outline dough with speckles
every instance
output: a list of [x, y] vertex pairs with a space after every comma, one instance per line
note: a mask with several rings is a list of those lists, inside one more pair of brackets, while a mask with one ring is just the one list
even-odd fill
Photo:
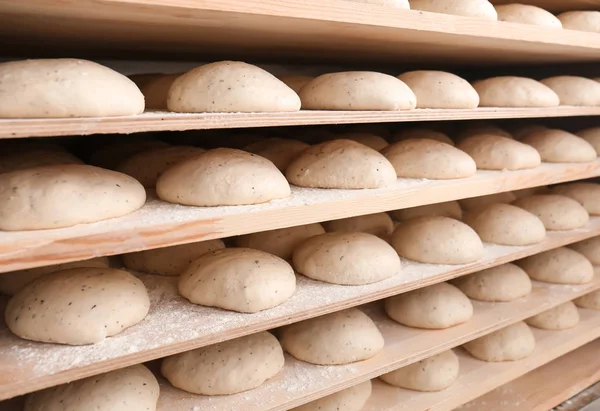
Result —
[[535, 338], [531, 330], [526, 323], [521, 321], [464, 344], [462, 347], [474, 357], [483, 361], [492, 362], [515, 361], [529, 356], [534, 352], [536, 344]]
[[530, 294], [532, 287], [531, 280], [525, 271], [515, 264], [508, 263], [499, 266], [490, 268], [479, 272], [457, 278], [450, 282], [456, 286], [470, 298], [475, 300], [491, 302], [509, 302]]
[[478, 18], [488, 20], [497, 20], [497, 14], [492, 4], [486, 0], [447, 0], [443, 1], [437, 0], [410, 0], [411, 9], [439, 13], [448, 14]]
[[575, 200], [565, 196], [553, 194], [540, 195], [542, 194], [518, 199], [511, 204], [521, 208], [537, 216], [544, 224], [547, 230], [569, 230], [583, 227], [589, 222], [589, 215], [585, 208]]
[[596, 160], [597, 154], [592, 145], [582, 138], [563, 130], [551, 129], [533, 131], [520, 141], [533, 147], [538, 151], [543, 162], [558, 163], [581, 163]]
[[144, 283], [126, 271], [107, 268], [73, 268], [52, 273], [39, 278], [26, 286], [11, 298], [6, 308], [5, 319], [8, 326], [13, 333], [22, 338], [35, 341], [75, 345], [82, 345], [98, 343], [143, 320], [149, 311], [150, 303]]
[[259, 141], [258, 141], [245, 147], [244, 150], [261, 156], [273, 162], [274, 165], [282, 172], [284, 172], [288, 165], [294, 160], [306, 149], [310, 147], [310, 145], [298, 140], [277, 138], [271, 138]]
[[559, 96], [561, 105], [576, 106], [600, 106], [600, 83], [592, 79], [576, 76], [556, 76], [541, 80], [541, 83], [551, 88]]
[[541, 163], [540, 155], [535, 148], [512, 139], [506, 137], [489, 134], [480, 134], [472, 136], [461, 141], [457, 146], [457, 148], [467, 153], [476, 163], [478, 169], [485, 170], [519, 170], [537, 168]]
[[600, 265], [600, 235], [592, 238], [576, 243], [569, 245], [568, 247], [580, 253], [586, 257], [593, 265]]
[[574, 302], [578, 307], [591, 309], [596, 310], [600, 310], [600, 290], [598, 290], [584, 295], [574, 300]]
[[383, 137], [371, 133], [363, 132], [346, 132], [335, 137], [341, 139], [345, 139], [355, 141], [373, 149], [379, 151], [383, 149], [389, 145], [387, 141]]
[[594, 269], [591, 263], [581, 254], [569, 248], [562, 247], [534, 255], [518, 261], [517, 264], [533, 279], [539, 281], [558, 284], [580, 284], [589, 283], [594, 278]]
[[560, 102], [559, 96], [549, 87], [535, 80], [529, 78], [509, 76], [503, 76], [501, 77], [494, 77], [483, 80], [479, 80], [472, 83], [480, 97], [480, 107], [555, 107], [559, 106]]
[[558, 15], [557, 17], [561, 22], [564, 29], [575, 30], [580, 31], [600, 33], [600, 12], [596, 11], [568, 11]]
[[553, 308], [531, 317], [525, 320], [526, 323], [531, 326], [537, 328], [549, 330], [561, 330], [573, 328], [578, 324], [580, 319], [578, 310], [576, 306], [573, 302], [569, 301]]
[[399, 221], [411, 219], [412, 218], [428, 216], [440, 216], [449, 217], [454, 219], [461, 220], [463, 215], [461, 207], [457, 201], [450, 201], [448, 202], [438, 203], [415, 207], [391, 211], [390, 214], [393, 218]]
[[446, 109], [473, 109], [477, 107], [479, 103], [479, 96], [469, 82], [454, 74], [442, 71], [426, 70], [405, 72], [397, 77], [408, 85], [415, 94], [417, 98], [417, 108]]
[[375, 213], [377, 214], [372, 214], [346, 218], [337, 220], [328, 221], [323, 223], [324, 228], [329, 232], [362, 232], [375, 235], [381, 238], [388, 238], [392, 233], [394, 229], [394, 225], [390, 216], [386, 213]]
[[549, 28], [562, 29], [562, 23], [558, 18], [548, 11], [542, 8], [531, 5], [521, 4], [503, 4], [501, 5], [496, 5], [495, 8], [497, 12], [499, 21], [504, 21], [539, 26]]
[[369, 380], [349, 388], [335, 393], [290, 410], [291, 411], [361, 411], [371, 395], [372, 389], [372, 385], [370, 380]]
[[566, 196], [575, 200], [583, 206], [590, 215], [600, 215], [600, 184], [594, 183], [576, 182], [561, 185], [554, 187], [551, 191], [555, 194]]

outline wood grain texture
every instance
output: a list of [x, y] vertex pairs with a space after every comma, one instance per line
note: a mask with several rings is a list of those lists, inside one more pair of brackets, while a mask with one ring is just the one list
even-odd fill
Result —
[[543, 164], [536, 169], [520, 171], [478, 171], [477, 175], [464, 179], [440, 181], [408, 179], [400, 179], [391, 187], [373, 190], [329, 190], [294, 188], [289, 198], [255, 206], [190, 207], [170, 204], [150, 198], [143, 208], [126, 216], [101, 222], [60, 229], [14, 232], [0, 232], [0, 273], [32, 267], [86, 259], [98, 256], [121, 254], [134, 251], [237, 235], [385, 211], [543, 185], [589, 178], [600, 175], [600, 158], [593, 162], [580, 164]]
[[[519, 3], [524, 4], [528, 4], [543, 8], [554, 13], [573, 10], [600, 10], [600, 0], [520, 0]], [[505, 4], [514, 3], [514, 0], [490, 0], [494, 4]]]
[[[362, 411], [389, 411], [403, 409], [414, 411], [429, 410], [433, 411], [452, 410], [496, 388], [562, 356], [592, 341], [600, 336], [600, 312], [584, 309], [579, 309], [581, 320], [578, 326], [568, 330], [558, 331], [551, 331], [532, 328], [536, 341], [536, 349], [534, 353], [525, 359], [513, 362], [489, 363], [475, 359], [462, 350], [457, 350], [460, 363], [460, 373], [456, 382], [446, 390], [435, 393], [421, 393], [394, 387], [381, 382], [375, 381], [373, 387], [373, 393], [369, 401]], [[593, 341], [596, 352], [600, 347], [600, 342]], [[482, 408], [470, 408], [478, 411]], [[486, 410], [491, 405], [486, 403]]]

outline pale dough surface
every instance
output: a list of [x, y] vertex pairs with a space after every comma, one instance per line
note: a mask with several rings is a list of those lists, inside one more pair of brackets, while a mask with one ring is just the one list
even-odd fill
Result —
[[469, 122], [459, 127], [459, 131], [452, 136], [459, 142], [465, 139], [476, 135], [485, 134], [490, 134], [508, 138], [511, 139], [514, 137], [508, 131], [494, 124], [486, 122]]
[[411, 9], [440, 13], [449, 14], [472, 17], [488, 20], [497, 20], [498, 17], [493, 5], [488, 0], [446, 0], [442, 1], [438, 0], [410, 0]]
[[576, 243], [569, 245], [568, 247], [580, 253], [586, 257], [593, 265], [600, 265], [600, 235], [592, 238]]
[[536, 343], [535, 338], [531, 330], [525, 322], [519, 322], [462, 345], [472, 356], [483, 361], [492, 362], [515, 361], [526, 357], [530, 355], [534, 352]]
[[584, 227], [589, 222], [589, 215], [585, 208], [575, 200], [562, 195], [552, 194], [541, 194], [520, 198], [513, 202], [513, 205], [523, 209], [538, 217], [543, 223], [547, 230], [569, 230]]
[[235, 242], [238, 247], [243, 247], [252, 248], [264, 251], [277, 256], [286, 260], [291, 260], [294, 249], [300, 244], [309, 238], [317, 235], [324, 234], [325, 230], [321, 224], [317, 223], [310, 224], [260, 232], [244, 235], [236, 238]]
[[574, 163], [589, 162], [596, 159], [597, 154], [592, 145], [582, 138], [563, 130], [552, 129], [534, 131], [521, 140], [524, 143], [530, 145], [536, 149], [539, 153], [543, 162], [558, 163]]
[[583, 206], [590, 215], [600, 215], [600, 184], [594, 183], [576, 182], [574, 183], [570, 183], [557, 186], [552, 189], [552, 192], [556, 194], [566, 196], [575, 200]]
[[270, 138], [265, 140], [260, 140], [245, 147], [244, 150], [261, 156], [273, 162], [274, 165], [283, 173], [289, 164], [294, 160], [306, 149], [310, 147], [310, 145], [298, 140], [277, 138]]
[[361, 411], [364, 406], [371, 395], [372, 389], [372, 385], [370, 380], [369, 380], [349, 388], [327, 396], [299, 407], [293, 408], [291, 411]]
[[525, 270], [532, 279], [539, 281], [558, 284], [581, 284], [591, 282], [594, 276], [594, 269], [591, 263], [581, 254], [566, 247], [562, 247], [531, 256], [517, 262], [520, 267]]
[[580, 319], [578, 310], [576, 306], [573, 302], [569, 301], [553, 308], [531, 317], [525, 320], [527, 324], [536, 328], [551, 330], [562, 330], [572, 328], [578, 324]]
[[447, 202], [439, 203], [415, 207], [391, 211], [390, 214], [393, 218], [400, 221], [418, 217], [433, 216], [438, 216], [449, 217], [457, 220], [461, 220], [463, 215], [461, 207], [457, 201], [451, 201]]
[[349, 132], [343, 133], [337, 136], [337, 138], [350, 140], [355, 141], [373, 149], [377, 151], [380, 151], [389, 145], [387, 141], [382, 137], [373, 133], [361, 132], [355, 131], [357, 132]]
[[574, 134], [582, 138], [592, 145], [596, 153], [600, 153], [600, 127], [592, 127], [579, 131]]
[[69, 164], [83, 164], [83, 161], [65, 150], [45, 149], [35, 149], [17, 153], [7, 148], [7, 152], [0, 155], [0, 173], [3, 173], [36, 167]]
[[412, 128], [404, 129], [399, 130], [393, 135], [392, 142], [396, 142], [404, 140], [413, 139], [426, 139], [433, 140], [448, 144], [454, 147], [455, 143], [449, 136], [444, 133], [432, 129], [417, 127]]
[[600, 290], [598, 290], [587, 294], [574, 300], [574, 303], [579, 307], [597, 310], [600, 310]]
[[544, 9], [539, 7], [525, 4], [504, 4], [502, 5], [496, 5], [495, 8], [497, 12], [499, 21], [505, 21], [558, 29], [562, 28], [562, 23], [556, 16]]
[[329, 232], [345, 232], [349, 233], [354, 232], [362, 232], [375, 235], [382, 238], [388, 238], [392, 233], [394, 229], [394, 225], [390, 216], [386, 213], [377, 213], [375, 214], [371, 214], [324, 222], [323, 227]]
[[541, 163], [540, 154], [531, 146], [506, 137], [490, 134], [479, 134], [462, 140], [457, 146], [457, 148], [467, 153], [475, 162], [478, 169], [487, 170], [519, 170], [537, 168]]
[[545, 85], [535, 80], [529, 78], [509, 76], [494, 77], [483, 80], [476, 81], [472, 84], [480, 96], [480, 107], [554, 107], [559, 106], [560, 102], [559, 96], [551, 89]]
[[589, 78], [574, 76], [556, 76], [541, 80], [541, 83], [549, 87], [556, 92], [559, 97], [561, 105], [578, 106], [600, 106], [600, 83]]
[[573, 30], [600, 33], [600, 12], [596, 11], [570, 11], [559, 14], [557, 17], [561, 21], [563, 28]]
[[418, 70], [404, 73], [398, 76], [415, 94], [417, 99], [417, 108], [448, 109], [475, 109], [479, 104], [479, 96], [469, 82], [458, 76], [449, 72], [428, 70]]
[[475, 300], [491, 302], [509, 302], [530, 294], [532, 287], [531, 280], [525, 271], [515, 264], [508, 263], [499, 266], [491, 268], [455, 279], [450, 282], [456, 286], [470, 298]]

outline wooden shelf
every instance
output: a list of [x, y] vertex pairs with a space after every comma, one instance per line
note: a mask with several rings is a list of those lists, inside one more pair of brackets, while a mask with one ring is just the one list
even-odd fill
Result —
[[459, 408], [460, 411], [476, 410], [499, 411], [547, 411], [559, 405], [594, 384], [600, 380], [600, 357], [598, 353], [600, 349], [600, 340], [596, 340], [516, 379], [470, 402]]
[[120, 254], [134, 251], [231, 236], [366, 214], [532, 187], [600, 176], [600, 158], [593, 162], [581, 164], [543, 164], [537, 169], [511, 172], [493, 171], [478, 171], [477, 175], [466, 179], [440, 181], [408, 179], [400, 179], [391, 187], [373, 190], [329, 190], [294, 188], [289, 198], [260, 205], [216, 207], [190, 207], [170, 204], [150, 198], [143, 208], [126, 216], [101, 222], [60, 229], [14, 232], [0, 232], [0, 273], [33, 267], [86, 259], [98, 256]]
[[64, 136], [117, 133], [122, 134], [155, 131], [180, 131], [189, 130], [312, 125], [428, 121], [490, 119], [541, 118], [583, 116], [593, 116], [600, 115], [600, 107], [581, 107], [562, 106], [554, 108], [488, 108], [466, 109], [420, 109], [405, 111], [306, 111], [287, 113], [213, 113], [199, 114], [160, 112], [150, 111], [136, 116], [91, 118], [45, 119], [0, 119], [0, 138], [18, 138]]
[[54, 0], [5, 0], [0, 3], [0, 36], [8, 54], [38, 54], [93, 55], [161, 57], [184, 56], [198, 58], [199, 51], [213, 57], [292, 60], [371, 62], [378, 63], [436, 62], [446, 64], [496, 65], [500, 63], [531, 63], [599, 61], [600, 34], [551, 29], [504, 22], [496, 22], [464, 17], [399, 9], [344, 0], [249, 0], [242, 2], [234, 0], [70, 0], [58, 2]]
[[[573, 10], [600, 10], [600, 0], [523, 0], [519, 3], [534, 5], [555, 13]], [[514, 0], [490, 0], [494, 4], [503, 4], [514, 3]]]
[[[435, 393], [422, 393], [393, 387], [382, 382], [374, 381], [373, 394], [363, 411], [389, 411], [401, 408], [409, 410], [429, 410], [433, 411], [452, 410], [461, 405], [492, 390], [592, 341], [600, 336], [600, 312], [586, 309], [579, 309], [581, 320], [579, 325], [570, 330], [556, 331], [543, 330], [532, 328], [536, 339], [536, 350], [532, 355], [522, 360], [513, 362], [489, 363], [475, 359], [462, 350], [457, 350], [460, 362], [460, 375], [456, 382], [449, 388], [443, 391]], [[596, 349], [600, 348], [600, 343], [595, 340], [594, 345]], [[487, 403], [485, 409], [488, 409], [491, 404]], [[536, 389], [544, 389], [539, 385]]]

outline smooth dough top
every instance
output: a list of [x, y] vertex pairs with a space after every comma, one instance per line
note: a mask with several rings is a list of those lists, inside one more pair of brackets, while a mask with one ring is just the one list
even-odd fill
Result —
[[559, 106], [560, 102], [559, 96], [549, 87], [535, 80], [529, 78], [509, 76], [504, 76], [500, 77], [494, 77], [473, 82], [473, 86], [480, 95], [480, 107], [554, 107]]
[[566, 131], [555, 129], [546, 129], [532, 132], [520, 141], [533, 147], [538, 151], [543, 162], [560, 163], [567, 163], [571, 162], [575, 163], [588, 162], [596, 159], [597, 154], [593, 146], [584, 139]]
[[562, 28], [562, 23], [558, 18], [548, 11], [537, 6], [522, 4], [505, 4], [501, 5], [496, 5], [495, 8], [497, 12], [499, 21], [505, 21], [526, 24], [558, 29]]
[[479, 104], [479, 96], [469, 82], [454, 74], [442, 71], [431, 71], [421, 70], [404, 73], [397, 77], [408, 85], [415, 94], [417, 98], [417, 108], [461, 109], [471, 109], [476, 108]]
[[541, 80], [541, 83], [549, 87], [557, 93], [560, 99], [560, 105], [581, 106], [600, 106], [600, 83], [594, 80], [583, 77], [573, 76], [556, 76]]
[[498, 17], [493, 5], [488, 0], [446, 0], [442, 1], [438, 0], [410, 0], [411, 9], [440, 13], [480, 18], [487, 20], [497, 20]]
[[569, 11], [559, 14], [557, 17], [561, 22], [564, 29], [567, 29], [580, 31], [600, 33], [600, 12], [596, 11]]
[[528, 145], [506, 137], [490, 134], [479, 134], [467, 138], [461, 141], [457, 146], [457, 148], [467, 153], [476, 163], [478, 169], [491, 170], [515, 170], [530, 169], [538, 167], [541, 163], [540, 155], [535, 148]]

